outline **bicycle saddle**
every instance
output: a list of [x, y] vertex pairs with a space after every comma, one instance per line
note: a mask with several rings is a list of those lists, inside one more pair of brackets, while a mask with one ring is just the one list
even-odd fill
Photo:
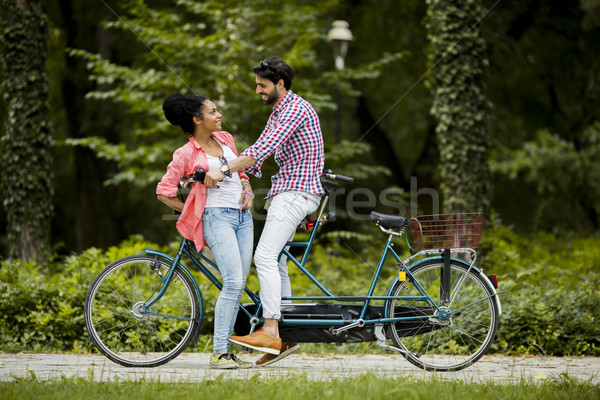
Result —
[[392, 229], [396, 229], [403, 228], [406, 224], [408, 219], [406, 217], [389, 215], [381, 213], [375, 212], [371, 212], [370, 217], [372, 222], [385, 228]]

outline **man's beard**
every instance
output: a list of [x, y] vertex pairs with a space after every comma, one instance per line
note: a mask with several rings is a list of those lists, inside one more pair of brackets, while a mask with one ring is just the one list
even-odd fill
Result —
[[265, 103], [263, 104], [268, 105], [273, 104], [278, 100], [279, 94], [278, 89], [276, 88], [274, 88], [271, 92], [267, 94], [267, 99], [262, 101]]

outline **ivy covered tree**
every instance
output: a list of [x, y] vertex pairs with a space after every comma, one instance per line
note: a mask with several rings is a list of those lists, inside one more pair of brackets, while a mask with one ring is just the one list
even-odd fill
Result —
[[7, 107], [4, 130], [0, 144], [0, 155], [2, 168], [0, 172], [0, 185], [3, 191], [3, 203], [6, 213], [10, 257], [17, 257], [26, 261], [33, 260], [43, 260], [49, 253], [50, 223], [53, 212], [52, 191], [51, 129], [48, 119], [48, 81], [46, 69], [46, 55], [47, 21], [38, 1], [29, 0], [1, 0], [1, 34], [0, 38], [2, 49], [0, 60], [4, 75], [2, 85], [3, 100]]
[[440, 156], [439, 166], [444, 210], [448, 212], [466, 212], [486, 210], [489, 206], [489, 176], [487, 164], [487, 144], [484, 121], [482, 77], [485, 60], [485, 42], [481, 36], [479, 23], [483, 15], [481, 0], [427, 0], [427, 27], [430, 46], [430, 60], [434, 96], [431, 112], [437, 121], [436, 130]]

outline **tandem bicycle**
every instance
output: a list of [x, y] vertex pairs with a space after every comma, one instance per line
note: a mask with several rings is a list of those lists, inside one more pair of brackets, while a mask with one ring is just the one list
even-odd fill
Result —
[[[498, 326], [501, 307], [496, 276], [486, 274], [475, 265], [482, 229], [482, 213], [466, 213], [416, 216], [411, 218], [372, 212], [369, 218], [387, 237], [376, 269], [364, 295], [340, 296], [331, 292], [311, 272], [307, 261], [320, 226], [337, 218], [334, 212], [326, 212], [330, 191], [339, 187], [339, 183], [351, 183], [355, 180], [326, 170], [321, 179], [326, 190], [315, 219], [303, 223], [309, 231], [308, 240], [288, 242], [282, 253], [318, 288], [322, 295], [284, 297], [279, 325], [280, 335], [284, 342], [340, 343], [375, 342], [384, 349], [398, 353], [415, 366], [430, 371], [457, 371], [472, 365], [485, 354], [493, 342]], [[126, 367], [154, 367], [164, 364], [178, 356], [191, 342], [196, 346], [203, 323], [204, 311], [202, 292], [197, 281], [183, 262], [184, 257], [214, 285], [220, 290], [222, 286], [217, 266], [210, 258], [196, 250], [193, 242], [183, 238], [175, 256], [148, 247], [142, 255], [133, 255], [116, 260], [102, 270], [93, 281], [86, 295], [84, 310], [87, 331], [95, 347], [110, 360]], [[237, 336], [251, 333], [262, 325], [262, 309], [259, 295], [246, 286], [244, 290], [251, 302], [240, 304], [235, 330]], [[403, 236], [408, 231], [412, 233], [411, 256], [403, 261], [394, 248], [394, 240]], [[383, 268], [395, 268], [397, 273], [383, 296], [375, 294]], [[193, 177], [187, 177], [183, 185], [202, 183], [204, 171], [199, 169]]]

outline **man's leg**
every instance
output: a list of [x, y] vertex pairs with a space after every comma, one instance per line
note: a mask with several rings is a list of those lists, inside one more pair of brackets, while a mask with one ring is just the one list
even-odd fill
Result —
[[[259, 278], [261, 302], [263, 307], [263, 315], [265, 323], [259, 335], [266, 334], [272, 338], [279, 338], [278, 321], [281, 316], [282, 277], [280, 273], [278, 258], [279, 254], [305, 216], [314, 211], [318, 206], [317, 202], [300, 192], [284, 192], [274, 197], [269, 208], [267, 219], [256, 250], [254, 259]], [[247, 340], [232, 336], [231, 340], [236, 343], [272, 353], [277, 354], [281, 344], [280, 340], [274, 344], [271, 339], [266, 338], [265, 346], [253, 345], [263, 339]], [[271, 351], [276, 347], [278, 351]]]
[[[278, 268], [280, 277], [281, 285], [281, 297], [291, 297], [292, 293], [291, 287], [291, 283], [289, 278], [288, 271], [287, 262], [288, 258], [285, 254], [281, 254], [278, 264]], [[295, 231], [288, 239], [288, 242], [292, 241], [294, 236]], [[284, 303], [292, 303], [289, 299], [281, 302]], [[285, 248], [289, 250], [289, 245]]]
[[[297, 192], [284, 192], [274, 197], [269, 208], [267, 219], [256, 250], [254, 259], [259, 278], [261, 299], [266, 332], [272, 336], [279, 337], [278, 330], [278, 321], [281, 315], [280, 311], [282, 292], [282, 275], [287, 277], [287, 266], [283, 264], [281, 271], [278, 256], [290, 237], [293, 237], [297, 227], [308, 213], [308, 202], [303, 195]], [[288, 277], [285, 292], [291, 293]]]

